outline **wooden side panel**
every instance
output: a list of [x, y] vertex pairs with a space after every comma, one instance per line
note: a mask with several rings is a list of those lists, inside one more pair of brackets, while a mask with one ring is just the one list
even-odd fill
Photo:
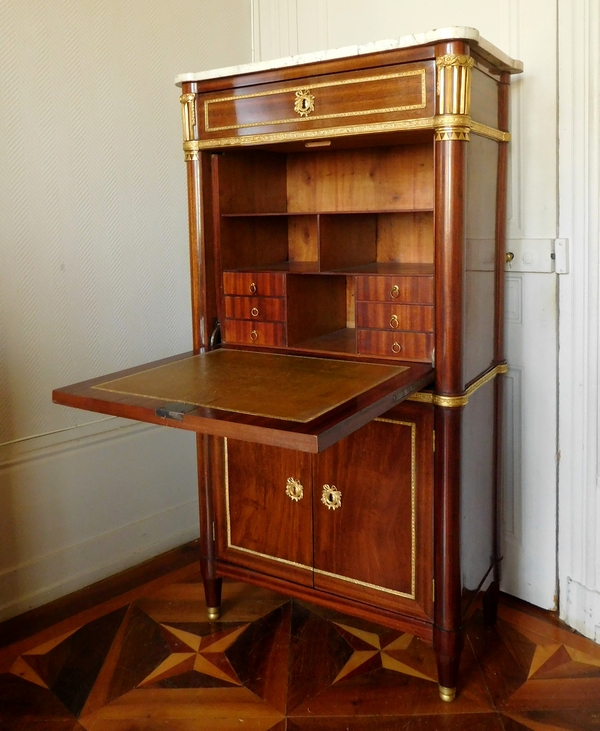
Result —
[[242, 150], [244, 151], [228, 151], [219, 155], [219, 193], [221, 213], [262, 213], [285, 212], [286, 208], [286, 160], [285, 155], [264, 151]]
[[348, 268], [376, 261], [377, 253], [376, 243], [377, 233], [377, 223], [375, 215], [350, 215], [320, 216], [320, 271], [327, 271]]
[[433, 209], [433, 165], [432, 146], [427, 144], [405, 146], [322, 151], [290, 154], [288, 158], [288, 211], [293, 212], [428, 210]]
[[294, 275], [288, 275], [287, 282], [288, 344], [291, 346], [345, 328], [346, 324], [346, 277], [340, 276]]
[[[418, 616], [431, 616], [433, 454], [432, 436], [433, 414], [432, 406], [411, 403], [402, 405], [315, 457], [314, 479], [315, 587]], [[341, 491], [341, 507], [330, 509], [321, 501], [325, 484]]]
[[416, 264], [423, 263], [434, 264], [433, 212], [417, 213], [379, 214], [377, 218], [377, 261], [382, 263], [389, 262], [395, 262]]
[[465, 270], [463, 284], [463, 385], [467, 384], [489, 368], [494, 360], [495, 307], [496, 303], [496, 210], [498, 150], [500, 143], [473, 134], [467, 147], [466, 214], [466, 234], [464, 264]]
[[[312, 587], [312, 544], [311, 457], [307, 453], [233, 440], [224, 440], [220, 442], [220, 458], [216, 459], [213, 473], [217, 510], [216, 534], [218, 555], [220, 559]], [[303, 498], [293, 501], [286, 493], [288, 477], [299, 481], [303, 488]]]
[[258, 216], [256, 217], [221, 217], [220, 224], [220, 242], [221, 264], [223, 269], [246, 268], [283, 262], [288, 260], [288, 223], [285, 216]]

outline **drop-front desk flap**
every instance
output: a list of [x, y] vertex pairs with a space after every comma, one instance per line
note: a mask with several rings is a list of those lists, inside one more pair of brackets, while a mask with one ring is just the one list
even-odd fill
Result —
[[348, 435], [433, 381], [434, 370], [430, 364], [414, 363], [377, 364], [292, 355], [220, 349], [198, 355], [184, 354], [55, 390], [52, 397], [55, 403], [107, 414], [224, 437], [239, 439], [309, 452], [319, 452]]

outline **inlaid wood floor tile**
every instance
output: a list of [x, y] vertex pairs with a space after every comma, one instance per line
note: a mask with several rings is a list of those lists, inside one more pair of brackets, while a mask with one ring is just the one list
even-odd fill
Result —
[[600, 648], [551, 619], [545, 624], [542, 613], [525, 608], [521, 613], [515, 600], [501, 606], [497, 625], [486, 628], [480, 608], [471, 612], [461, 664], [457, 699], [449, 704], [439, 700], [435, 659], [431, 646], [416, 637], [240, 583], [224, 582], [221, 620], [208, 623], [199, 572], [178, 570], [171, 581], [151, 582], [145, 592], [138, 587], [127, 604], [114, 599], [15, 644], [0, 652], [0, 730], [65, 731], [220, 731], [243, 728], [255, 731], [386, 730], [429, 731], [451, 729], [502, 731], [579, 731], [600, 729]]

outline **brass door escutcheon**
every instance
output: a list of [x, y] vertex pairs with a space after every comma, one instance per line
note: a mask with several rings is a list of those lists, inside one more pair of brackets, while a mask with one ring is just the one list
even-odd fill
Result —
[[304, 490], [303, 486], [300, 481], [290, 476], [287, 480], [285, 492], [288, 497], [292, 500], [296, 502], [300, 501], [304, 495]]
[[390, 319], [390, 323], [389, 323], [391, 328], [396, 329], [399, 327], [399, 321], [397, 315], [393, 314]]
[[400, 293], [400, 289], [398, 285], [393, 285], [390, 291], [390, 296], [394, 299], [398, 297]]
[[341, 492], [333, 484], [332, 486], [325, 484], [322, 491], [321, 502], [329, 509], [335, 510], [341, 506], [342, 496]]

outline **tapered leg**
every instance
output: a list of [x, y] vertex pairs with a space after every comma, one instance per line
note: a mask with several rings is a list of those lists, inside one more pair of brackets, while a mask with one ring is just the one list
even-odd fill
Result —
[[459, 662], [463, 646], [463, 640], [464, 636], [462, 631], [445, 631], [435, 627], [433, 641], [438, 670], [439, 691], [441, 699], [447, 702], [453, 701], [456, 695]]
[[200, 564], [204, 587], [208, 618], [211, 622], [217, 620], [220, 614], [222, 579], [217, 576], [215, 563], [216, 553], [214, 534], [214, 512], [210, 476], [211, 445], [209, 436], [197, 434], [197, 443], [199, 494], [201, 559]]

